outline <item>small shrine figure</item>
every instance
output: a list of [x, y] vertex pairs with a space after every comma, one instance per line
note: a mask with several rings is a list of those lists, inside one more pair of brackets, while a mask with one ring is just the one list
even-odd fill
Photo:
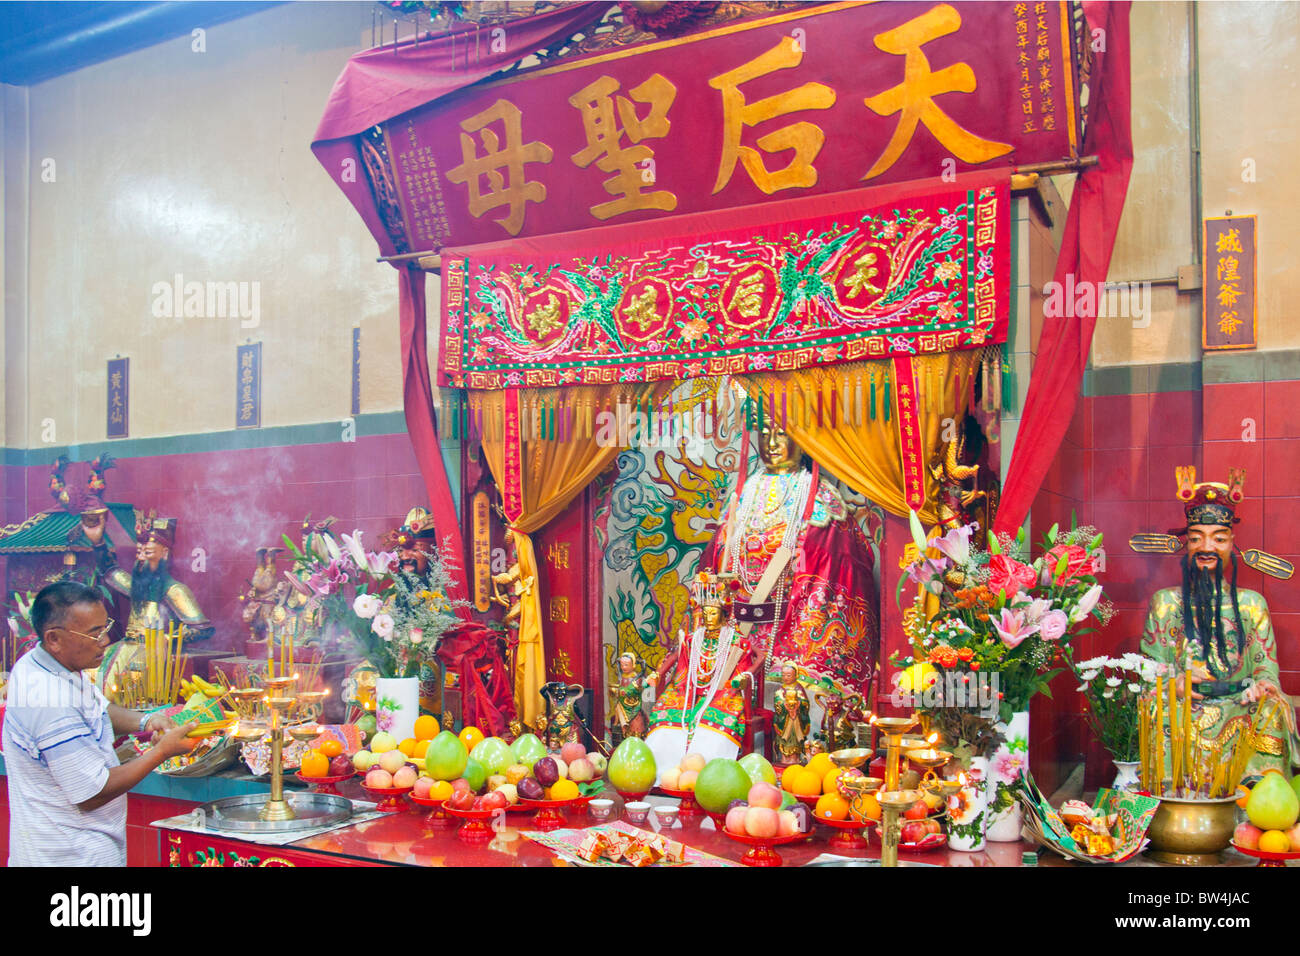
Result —
[[[1185, 524], [1167, 534], [1145, 533], [1130, 538], [1130, 548], [1141, 553], [1176, 553], [1184, 548], [1181, 586], [1159, 590], [1152, 596], [1140, 649], [1142, 653], [1175, 669], [1180, 696], [1189, 663], [1192, 676], [1192, 722], [1203, 748], [1226, 747], [1239, 735], [1255, 729], [1256, 753], [1247, 766], [1247, 776], [1261, 775], [1270, 767], [1286, 773], [1292, 765], [1300, 765], [1300, 740], [1296, 733], [1294, 703], [1280, 690], [1278, 652], [1269, 609], [1261, 593], [1236, 586], [1239, 554], [1235, 539], [1236, 508], [1244, 498], [1245, 470], [1229, 469], [1228, 483], [1197, 482], [1194, 466], [1176, 468], [1177, 496], [1184, 508]], [[1287, 560], [1253, 548], [1240, 554], [1242, 563], [1279, 579], [1290, 579], [1294, 569]], [[1166, 745], [1167, 774], [1173, 747]], [[1168, 736], [1167, 722], [1161, 732]]]
[[615, 681], [608, 684], [611, 701], [610, 723], [611, 739], [615, 746], [627, 737], [644, 738], [649, 728], [643, 706], [643, 692], [651, 683], [637, 666], [637, 657], [629, 652], [619, 656], [618, 661], [619, 672]]
[[824, 709], [820, 737], [825, 742], [826, 750], [832, 753], [837, 750], [851, 748], [856, 745], [856, 731], [854, 721], [861, 721], [865, 715], [861, 712], [862, 699], [860, 695], [854, 694], [846, 698], [839, 694], [825, 694], [816, 691], [815, 696], [816, 703]]
[[541, 695], [546, 705], [547, 714], [544, 741], [548, 750], [559, 750], [567, 743], [579, 741], [580, 723], [573, 704], [584, 694], [584, 688], [580, 685], [554, 681], [544, 684], [540, 690]]
[[267, 640], [272, 628], [281, 625], [288, 616], [284, 606], [290, 586], [282, 579], [277, 563], [278, 554], [284, 549], [277, 547], [257, 548], [258, 565], [249, 581], [249, 589], [237, 598], [244, 606], [241, 619], [250, 626], [250, 635], [253, 640], [259, 642]]
[[810, 704], [806, 690], [798, 679], [798, 668], [793, 663], [785, 662], [781, 669], [781, 683], [775, 692], [774, 707], [775, 738], [773, 744], [773, 753], [777, 767], [799, 763], [803, 759], [805, 743], [811, 731]]
[[966, 489], [964, 482], [978, 478], [979, 465], [962, 465], [960, 461], [965, 445], [964, 437], [947, 442], [945, 452], [941, 455], [937, 453], [931, 460], [928, 471], [939, 487], [937, 511], [941, 528], [947, 530], [963, 526], [973, 520], [971, 510], [975, 503], [986, 497], [986, 492], [976, 489]]

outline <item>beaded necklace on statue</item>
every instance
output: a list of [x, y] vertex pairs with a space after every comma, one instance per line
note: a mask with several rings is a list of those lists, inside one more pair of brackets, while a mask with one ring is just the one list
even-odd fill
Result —
[[779, 517], [784, 519], [784, 528], [780, 544], [793, 552], [798, 540], [801, 523], [799, 519], [806, 503], [812, 477], [811, 472], [802, 469], [792, 482], [787, 475], [764, 475], [759, 480], [748, 483], [741, 496], [732, 533], [726, 544], [723, 570], [735, 572], [752, 593], [766, 567], [757, 568], [757, 578], [751, 574], [747, 563], [742, 556], [742, 550], [746, 551], [750, 529], [758, 525], [760, 516], [766, 520], [761, 523], [764, 529], [778, 524]]

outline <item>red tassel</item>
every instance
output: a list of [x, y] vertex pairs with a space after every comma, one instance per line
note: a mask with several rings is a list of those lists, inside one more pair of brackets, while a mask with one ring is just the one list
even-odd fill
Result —
[[817, 414], [816, 423], [818, 428], [823, 428], [823, 401], [824, 395], [823, 388], [819, 385], [817, 392]]

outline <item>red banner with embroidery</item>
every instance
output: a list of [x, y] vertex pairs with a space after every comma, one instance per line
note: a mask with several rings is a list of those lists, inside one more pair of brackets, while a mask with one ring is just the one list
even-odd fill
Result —
[[445, 288], [441, 382], [471, 388], [636, 382], [800, 368], [813, 365], [977, 347], [1005, 341], [1009, 301], [1009, 186], [1004, 175], [933, 187], [863, 191], [780, 207], [752, 207], [704, 217], [682, 217], [669, 228], [623, 227], [448, 251], [443, 258]]
[[522, 470], [522, 441], [520, 411], [518, 390], [511, 388], [506, 391], [505, 398], [504, 433], [504, 483], [502, 487], [503, 505], [508, 522], [512, 525], [520, 519], [523, 513]]
[[925, 502], [925, 477], [920, 418], [914, 370], [911, 356], [898, 356], [893, 359], [895, 383], [895, 409], [899, 436], [900, 452], [903, 473], [905, 498], [909, 508], [919, 513]]

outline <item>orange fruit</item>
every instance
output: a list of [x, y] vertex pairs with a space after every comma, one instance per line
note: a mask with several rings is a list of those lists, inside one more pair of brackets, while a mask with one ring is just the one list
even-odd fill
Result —
[[414, 738], [406, 738], [399, 743], [398, 750], [404, 755], [408, 757], [413, 756], [417, 742]]
[[848, 818], [850, 811], [849, 804], [835, 792], [828, 792], [819, 798], [814, 810], [814, 815], [820, 819], [843, 820]]
[[579, 797], [579, 789], [576, 783], [567, 779], [559, 779], [550, 789], [550, 799], [555, 800], [570, 800]]
[[1236, 805], [1244, 810], [1251, 794], [1251, 788], [1241, 784], [1239, 791], [1242, 792], [1242, 796], [1236, 801]]
[[810, 759], [807, 765], [807, 769], [817, 774], [819, 780], [824, 778], [825, 774], [834, 767], [829, 755], [824, 752], [819, 752]]
[[416, 719], [413, 732], [415, 739], [423, 741], [430, 740], [439, 733], [440, 728], [437, 718], [431, 715], [421, 715]]
[[851, 814], [855, 820], [861, 821], [865, 819], [880, 820], [882, 816], [882, 811], [879, 803], [874, 793], [866, 793], [861, 795], [861, 802], [856, 801], [851, 806]]
[[343, 745], [338, 739], [330, 738], [321, 742], [318, 748], [319, 752], [326, 757], [331, 759], [340, 755], [343, 753]]
[[781, 774], [780, 782], [783, 789], [789, 792], [793, 792], [793, 782], [797, 774], [804, 769], [801, 765], [794, 764], [787, 767]]
[[415, 745], [413, 753], [411, 756], [418, 758], [424, 758], [426, 754], [431, 741], [427, 739], [418, 739]]
[[823, 778], [822, 789], [825, 794], [837, 793], [837, 780], [843, 771], [842, 768], [836, 767], [826, 773]]
[[316, 778], [328, 776], [329, 760], [321, 751], [313, 750], [305, 754], [302, 758], [300, 766], [300, 771], [304, 777]]
[[439, 780], [434, 783], [429, 792], [430, 799], [439, 800], [444, 800], [449, 799], [453, 792], [453, 788], [450, 781]]
[[485, 735], [477, 727], [471, 726], [467, 726], [461, 730], [458, 736], [467, 751], [472, 751], [475, 745], [485, 739]]
[[1285, 832], [1278, 830], [1268, 830], [1259, 837], [1258, 849], [1262, 851], [1273, 853], [1283, 853], [1292, 850], [1290, 840]]
[[822, 778], [815, 772], [806, 768], [801, 770], [792, 779], [791, 792], [797, 796], [819, 796], [822, 792]]

